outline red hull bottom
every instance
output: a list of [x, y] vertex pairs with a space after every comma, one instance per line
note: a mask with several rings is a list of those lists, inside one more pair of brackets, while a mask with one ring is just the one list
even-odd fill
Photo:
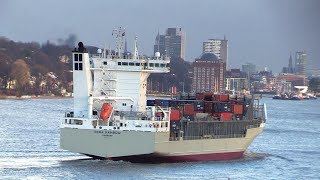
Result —
[[108, 158], [107, 157], [108, 160], [121, 161], [119, 160], [127, 161], [135, 163], [170, 163], [185, 162], [189, 162], [210, 161], [221, 161], [226, 160], [239, 159], [243, 157], [243, 152], [227, 152], [225, 153], [202, 154], [192, 155], [172, 156], [165, 156], [158, 154], [151, 154], [141, 155], [127, 156]]

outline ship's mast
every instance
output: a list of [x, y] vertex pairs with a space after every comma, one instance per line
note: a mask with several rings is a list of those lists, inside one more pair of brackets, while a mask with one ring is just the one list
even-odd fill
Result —
[[125, 28], [119, 27], [118, 29], [114, 29], [112, 32], [112, 35], [115, 35], [117, 39], [117, 48], [118, 56], [120, 56], [122, 52], [123, 40], [124, 35], [125, 37]]
[[133, 59], [138, 59], [138, 49], [137, 40], [137, 36], [135, 36], [134, 43], [134, 54]]

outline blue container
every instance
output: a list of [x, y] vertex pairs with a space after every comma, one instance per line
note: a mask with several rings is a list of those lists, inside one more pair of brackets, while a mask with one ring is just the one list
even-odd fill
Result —
[[231, 112], [231, 103], [214, 103], [213, 106], [213, 112], [219, 112], [217, 113], [226, 112]]
[[194, 110], [197, 111], [204, 111], [204, 101], [195, 101], [193, 102], [194, 106]]
[[160, 99], [155, 99], [155, 105], [163, 107], [169, 107], [170, 103], [170, 100]]
[[154, 106], [155, 104], [155, 100], [147, 100], [147, 106]]

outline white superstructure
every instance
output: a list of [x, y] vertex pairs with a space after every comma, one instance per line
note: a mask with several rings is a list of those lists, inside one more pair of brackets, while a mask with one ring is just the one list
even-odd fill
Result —
[[[118, 52], [111, 54], [107, 54], [105, 50], [98, 49], [97, 54], [90, 56], [81, 42], [79, 43], [79, 47], [72, 52], [73, 60], [74, 102], [74, 108], [73, 112], [67, 112], [61, 124], [61, 147], [72, 151], [94, 155], [111, 156], [129, 155], [130, 153], [137, 154], [153, 152], [154, 140], [154, 132], [169, 132], [169, 120], [170, 112], [168, 108], [154, 107], [146, 108], [146, 88], [148, 76], [152, 73], [168, 73], [170, 60], [165, 57], [160, 57], [158, 53], [153, 57], [139, 56], [137, 50], [137, 42], [135, 39], [135, 51], [133, 55], [123, 55], [121, 52], [121, 44], [124, 31], [120, 29], [117, 33], [118, 43]], [[121, 133], [121, 131], [134, 131], [138, 133], [130, 133], [133, 139], [136, 134], [150, 132], [144, 137], [139, 137], [140, 140], [149, 141], [150, 147], [141, 146], [136, 152], [132, 151], [128, 154], [109, 151], [106, 150], [105, 154], [97, 154], [92, 152], [87, 148], [81, 147], [81, 142], [70, 143], [65, 135], [70, 129], [87, 130], [92, 130], [87, 132], [94, 133], [85, 137], [88, 137], [108, 133], [113, 135], [103, 139], [109, 147], [114, 136], [123, 136], [126, 132]], [[106, 103], [110, 105], [110, 109], [105, 111], [102, 107]], [[106, 119], [103, 119], [101, 114], [108, 114]], [[102, 130], [117, 130], [117, 132], [105, 131]], [[161, 113], [161, 117], [155, 115]], [[96, 147], [90, 147], [95, 151]]]

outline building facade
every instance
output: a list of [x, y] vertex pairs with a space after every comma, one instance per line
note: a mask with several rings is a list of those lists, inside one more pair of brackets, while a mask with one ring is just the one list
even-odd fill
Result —
[[295, 71], [296, 75], [305, 76], [306, 76], [306, 53], [303, 51], [299, 51], [301, 52], [296, 52], [295, 67]]
[[154, 53], [158, 52], [162, 55], [168, 56], [171, 58], [180, 58], [185, 59], [185, 50], [186, 44], [185, 46], [186, 40], [186, 33], [180, 28], [168, 28], [165, 35], [160, 35], [158, 32], [158, 34], [155, 41], [154, 49]]
[[256, 65], [251, 63], [247, 63], [243, 65], [242, 66], [242, 71], [248, 74], [248, 76], [250, 76], [255, 73], [256, 73]]
[[224, 39], [209, 39], [208, 41], [204, 42], [203, 43], [203, 53], [214, 53], [217, 57], [218, 59], [222, 59], [223, 62], [226, 63], [226, 67], [228, 64], [228, 42], [225, 37]]
[[197, 93], [201, 92], [205, 92], [220, 93], [224, 90], [224, 80], [226, 68], [226, 64], [224, 63], [222, 59], [218, 59], [216, 55], [212, 53], [204, 53], [200, 58], [196, 59], [193, 63], [193, 72], [192, 87], [192, 91]]

